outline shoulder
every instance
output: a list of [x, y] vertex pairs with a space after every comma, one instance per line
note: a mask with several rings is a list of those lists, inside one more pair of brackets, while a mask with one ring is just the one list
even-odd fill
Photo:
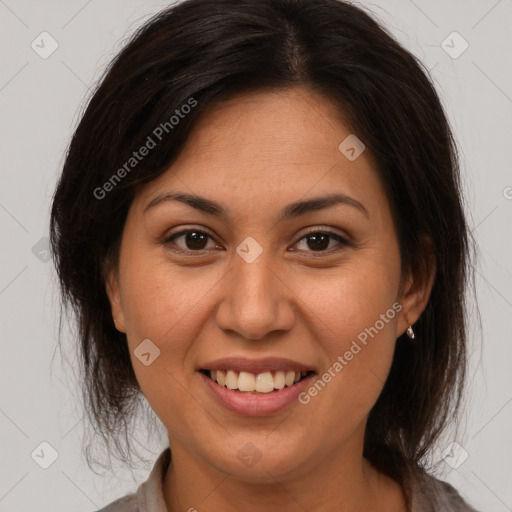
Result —
[[171, 459], [171, 453], [168, 446], [159, 456], [154, 465], [146, 481], [140, 484], [136, 492], [126, 495], [107, 505], [100, 510], [94, 512], [167, 512], [163, 490], [163, 486], [164, 476]]
[[454, 487], [448, 483], [438, 479], [430, 475], [425, 474], [418, 478], [415, 483], [413, 489], [412, 501], [413, 503], [412, 512], [429, 512], [433, 511], [452, 512], [478, 512], [465, 501]]
[[104, 507], [96, 512], [139, 512], [139, 508], [137, 502], [137, 498], [135, 493], [133, 493], [120, 498], [109, 504]]

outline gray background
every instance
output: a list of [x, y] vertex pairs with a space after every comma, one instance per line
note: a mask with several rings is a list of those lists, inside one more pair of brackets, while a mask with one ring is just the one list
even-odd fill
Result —
[[[48, 1], [0, 0], [0, 180], [0, 326], [2, 353], [0, 360], [0, 511], [91, 511], [133, 490], [146, 478], [152, 463], [143, 464], [134, 472], [115, 466], [115, 475], [93, 473], [86, 465], [82, 450], [84, 427], [77, 389], [76, 358], [69, 335], [64, 363], [55, 349], [57, 343], [59, 300], [45, 244], [51, 197], [70, 136], [89, 89], [132, 31], [169, 2], [142, 0], [88, 0]], [[433, 457], [439, 461], [439, 476], [447, 479], [481, 511], [512, 511], [512, 377], [510, 372], [512, 329], [512, 247], [510, 231], [512, 207], [511, 143], [512, 105], [512, 4], [511, 0], [447, 1], [382, 0], [363, 4], [376, 14], [402, 43], [429, 67], [449, 116], [459, 145], [469, 220], [480, 250], [477, 272], [477, 296], [482, 318], [481, 329], [473, 311], [471, 330], [471, 363], [465, 425], [456, 436], [443, 440]], [[165, 436], [142, 437], [148, 460], [153, 461], [166, 442]], [[45, 30], [60, 46], [45, 60], [31, 48], [32, 41], [47, 52], [52, 42], [39, 36]], [[59, 456], [47, 470], [42, 468], [52, 451], [40, 443], [48, 442]], [[470, 46], [459, 56], [463, 41], [449, 35], [456, 30]], [[453, 440], [464, 448], [446, 449]]]

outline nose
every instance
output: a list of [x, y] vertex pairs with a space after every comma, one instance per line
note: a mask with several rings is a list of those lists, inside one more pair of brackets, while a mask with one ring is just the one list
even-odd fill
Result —
[[245, 339], [254, 340], [266, 339], [274, 331], [285, 331], [291, 329], [295, 320], [294, 294], [283, 278], [271, 256], [268, 251], [264, 251], [255, 261], [248, 263], [235, 253], [232, 269], [225, 283], [225, 292], [216, 312], [217, 325], [223, 330], [235, 332]]

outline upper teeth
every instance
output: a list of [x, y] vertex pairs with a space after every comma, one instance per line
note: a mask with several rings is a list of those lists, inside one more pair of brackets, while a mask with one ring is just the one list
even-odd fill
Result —
[[256, 375], [245, 371], [238, 372], [231, 370], [224, 371], [222, 370], [211, 370], [210, 375], [211, 379], [223, 386], [233, 390], [238, 389], [238, 391], [267, 393], [271, 392], [275, 389], [281, 389], [286, 386], [290, 386], [300, 380], [301, 376], [305, 376], [308, 372], [280, 371], [272, 372], [268, 371]]

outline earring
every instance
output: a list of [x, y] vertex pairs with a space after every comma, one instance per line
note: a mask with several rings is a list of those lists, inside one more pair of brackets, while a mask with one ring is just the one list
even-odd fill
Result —
[[415, 337], [415, 335], [411, 325], [409, 325], [406, 331], [407, 335], [410, 339], [414, 339]]

